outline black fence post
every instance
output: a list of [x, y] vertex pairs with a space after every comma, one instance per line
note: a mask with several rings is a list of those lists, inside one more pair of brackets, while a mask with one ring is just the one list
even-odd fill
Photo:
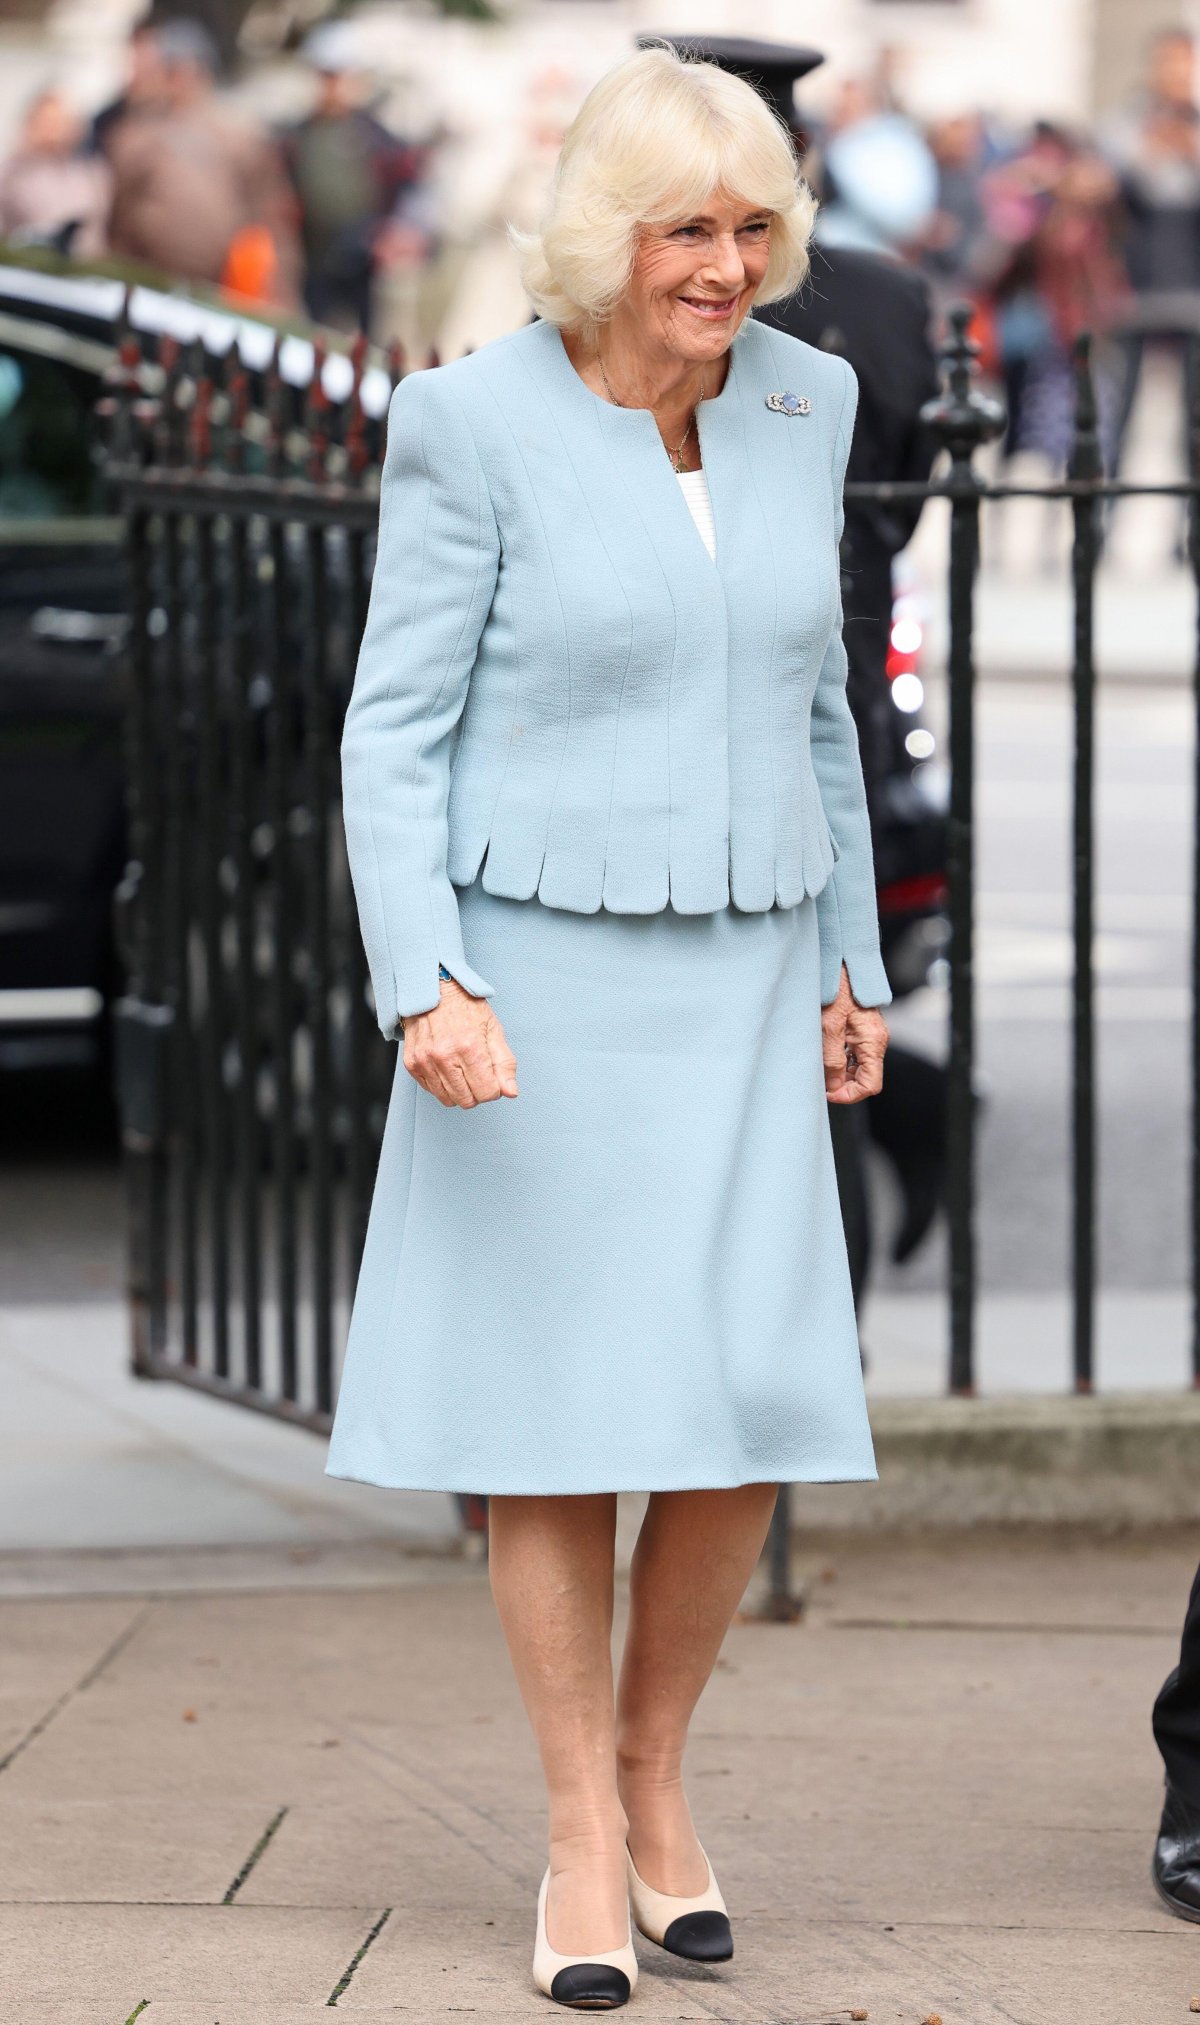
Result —
[[[1192, 917], [1192, 941], [1190, 975], [1191, 1112], [1190, 1183], [1191, 1279], [1191, 1363], [1193, 1387], [1200, 1388], [1200, 819], [1193, 814]], [[1187, 339], [1186, 362], [1188, 473], [1192, 486], [1187, 502], [1188, 555], [1196, 587], [1197, 603], [1193, 701], [1195, 716], [1194, 743], [1194, 809], [1200, 813], [1200, 336], [1193, 334]]]
[[[167, 1065], [171, 1020], [163, 999], [163, 897], [158, 874], [158, 835], [161, 822], [161, 785], [156, 761], [150, 633], [150, 517], [144, 507], [125, 506], [128, 613], [125, 744], [128, 856], [113, 899], [116, 940], [126, 981], [113, 1010], [114, 1076], [121, 1135], [127, 1219], [126, 1284], [130, 1318], [132, 1370], [147, 1377], [163, 1340], [166, 1267], [166, 1203]], [[128, 290], [118, 336], [118, 351], [101, 405], [107, 457], [119, 483], [140, 465], [155, 411], [144, 391], [140, 344], [128, 324]]]
[[[276, 1294], [279, 1318], [280, 1386], [283, 1399], [293, 1405], [298, 1401], [300, 1380], [297, 1293], [300, 1268], [296, 1095], [296, 985], [293, 952], [300, 942], [292, 812], [295, 796], [293, 748], [296, 707], [293, 659], [289, 649], [289, 602], [295, 594], [287, 521], [273, 513], [268, 528], [269, 553], [264, 668], [270, 700], [264, 723], [264, 798], [269, 849], [270, 927], [273, 949], [269, 978], [272, 1074], [272, 1156]], [[267, 473], [285, 498], [290, 473], [289, 448], [295, 432], [289, 426], [289, 393], [281, 371], [281, 342], [277, 340], [265, 387]]]
[[[1072, 569], [1074, 608], [1073, 698], [1074, 712], [1072, 876], [1073, 908], [1072, 1133], [1073, 1198], [1072, 1241], [1073, 1369], [1075, 1391], [1089, 1394], [1093, 1384], [1096, 1248], [1094, 958], [1094, 725], [1095, 711], [1094, 596], [1100, 537], [1099, 502], [1086, 492], [1072, 499], [1073, 530]], [[1103, 477], [1090, 338], [1084, 334], [1074, 347], [1075, 413], [1068, 476], [1073, 481], [1096, 482]]]
[[973, 899], [974, 697], [973, 615], [979, 552], [979, 506], [982, 487], [972, 462], [979, 447], [1002, 432], [1005, 418], [1002, 404], [979, 393], [975, 385], [977, 347], [969, 336], [972, 308], [962, 303], [949, 312], [950, 333], [943, 353], [944, 391], [922, 411], [950, 457], [947, 488], [951, 503], [948, 660], [950, 785], [948, 832], [948, 879], [950, 930], [950, 1046], [947, 1099], [947, 1178], [950, 1251], [950, 1392], [968, 1396], [974, 1391], [974, 1325], [975, 1269], [973, 1077], [974, 1063]]
[[757, 1614], [768, 1622], [796, 1623], [804, 1616], [804, 1598], [792, 1586], [792, 1485], [781, 1482], [777, 1488], [777, 1495], [764, 1553], [767, 1581], [762, 1603]]

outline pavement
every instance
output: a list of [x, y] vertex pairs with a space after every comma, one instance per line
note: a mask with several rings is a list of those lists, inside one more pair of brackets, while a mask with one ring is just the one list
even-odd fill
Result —
[[[0, 1956], [6, 2025], [299, 2025], [333, 2007], [367, 2018], [538, 2020], [550, 2014], [529, 1980], [533, 1909], [545, 1842], [537, 1770], [477, 1552], [463, 1549], [449, 1499], [373, 1491], [324, 1478], [322, 1444], [303, 1431], [125, 1371], [114, 1309], [82, 1303], [0, 1310], [0, 1366], [10, 1438], [0, 1493]], [[1196, 1553], [1195, 1527], [1103, 1535], [1080, 1528], [822, 1534], [821, 1487], [793, 1492], [800, 1622], [763, 1622], [755, 1583], [696, 1718], [688, 1775], [694, 1809], [737, 1921], [737, 1956], [726, 1970], [679, 1965], [646, 1944], [631, 2017], [826, 2025], [852, 2017], [959, 2025], [1165, 2025], [1200, 2000], [1198, 1937], [1158, 1905], [1146, 1869], [1161, 1787], [1147, 1714], [1171, 1663]], [[618, 1563], [624, 1571], [642, 1506], [622, 1500]]]
[[[74, 1594], [58, 1559], [55, 1594], [38, 1594], [34, 1577], [1, 1604], [0, 1941], [6, 2022], [35, 2025], [300, 2025], [334, 2007], [360, 2018], [545, 2020], [529, 1975], [534, 1899], [545, 1852], [535, 1760], [478, 1561], [438, 1559], [389, 1542], [322, 1547], [226, 1548], [222, 1565], [174, 1548], [131, 1594], [122, 1554], [77, 1559]], [[644, 1943], [632, 2017], [826, 2025], [852, 2017], [965, 2025], [1163, 2025], [1185, 2018], [1200, 1986], [1198, 1937], [1157, 1903], [1146, 1872], [1160, 1786], [1147, 1709], [1173, 1654], [1196, 1541], [1184, 1534], [1104, 1540], [1038, 1534], [807, 1542], [796, 1566], [810, 1603], [801, 1623], [736, 1622], [694, 1726], [688, 1778], [695, 1813], [734, 1914], [737, 1955], [721, 1970], [681, 1965]]]
[[[334, 2007], [366, 2017], [530, 2019], [549, 2015], [529, 1981], [532, 1914], [545, 1836], [536, 1767], [478, 1557], [463, 1549], [450, 1499], [370, 1490], [325, 1478], [319, 1439], [171, 1384], [138, 1382], [125, 1370], [123, 1317], [113, 1303], [0, 1309], [0, 1370], [9, 1438], [0, 1490], [0, 1956], [6, 2025], [297, 2025]], [[1161, 1776], [1147, 1725], [1152, 1695], [1171, 1664], [1196, 1551], [1195, 1527], [1104, 1536], [1078, 1528], [821, 1534], [823, 1489], [794, 1491], [800, 1623], [761, 1622], [753, 1588], [697, 1716], [689, 1774], [695, 1812], [738, 1922], [735, 1963], [720, 1972], [676, 1964], [646, 1945], [632, 2016], [815, 2025], [851, 2017], [965, 2025], [1166, 2025], [1200, 1995], [1197, 1936], [1158, 1906], [1146, 1873]], [[624, 1571], [642, 1508], [622, 1500], [618, 1561]]]

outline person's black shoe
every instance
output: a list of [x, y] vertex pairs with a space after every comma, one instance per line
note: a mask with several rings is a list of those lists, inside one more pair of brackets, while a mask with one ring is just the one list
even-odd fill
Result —
[[1200, 1925], [1200, 1811], [1191, 1807], [1168, 1787], [1151, 1866], [1152, 1879], [1158, 1894], [1172, 1913]]

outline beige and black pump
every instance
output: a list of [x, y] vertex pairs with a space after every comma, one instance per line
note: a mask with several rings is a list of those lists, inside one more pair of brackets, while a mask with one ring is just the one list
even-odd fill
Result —
[[646, 1938], [679, 1957], [697, 1962], [718, 1962], [730, 1959], [734, 1952], [731, 1927], [725, 1903], [705, 1851], [708, 1878], [705, 1890], [694, 1897], [663, 1894], [644, 1883], [627, 1849], [627, 1861], [632, 1911], [637, 1928]]
[[546, 1906], [551, 1871], [547, 1868], [539, 1892], [533, 1974], [537, 1988], [561, 2005], [583, 2010], [610, 2010], [626, 2005], [637, 1985], [638, 1965], [632, 1942], [632, 1925], [628, 1942], [615, 1950], [584, 1958], [557, 1953], [547, 1941]]

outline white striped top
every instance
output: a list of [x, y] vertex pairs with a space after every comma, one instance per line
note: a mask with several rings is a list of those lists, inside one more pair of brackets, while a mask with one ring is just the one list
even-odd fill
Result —
[[704, 469], [685, 471], [676, 474], [688, 508], [710, 557], [715, 561], [716, 534], [712, 509]]

